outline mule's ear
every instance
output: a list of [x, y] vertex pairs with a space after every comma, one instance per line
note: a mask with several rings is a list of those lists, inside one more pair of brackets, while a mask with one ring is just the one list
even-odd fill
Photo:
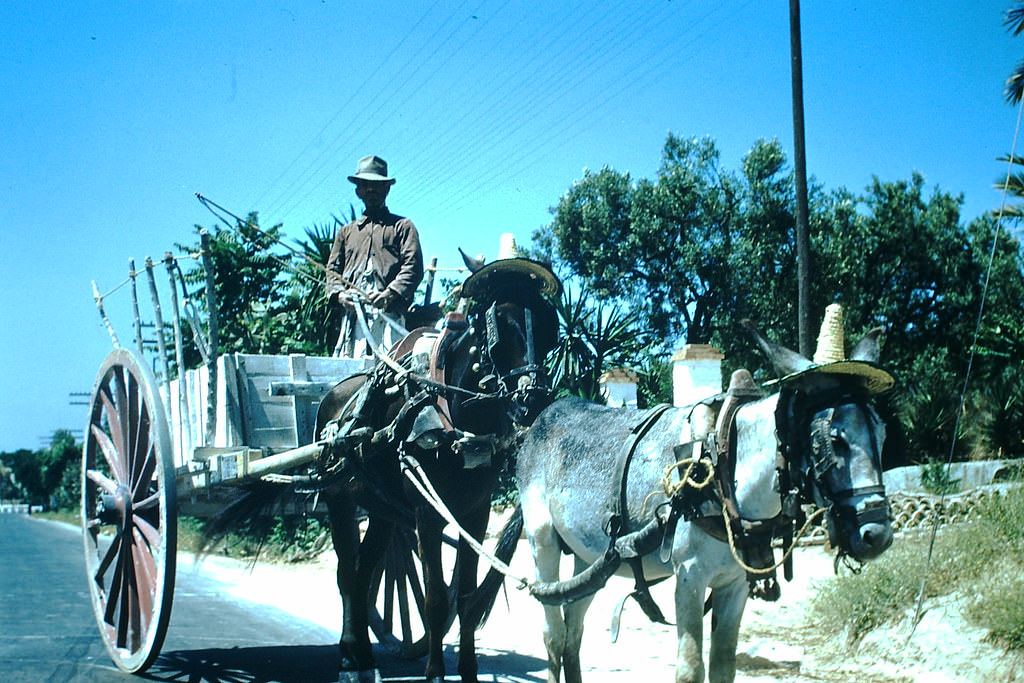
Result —
[[740, 322], [751, 334], [759, 347], [766, 356], [773, 366], [778, 376], [782, 377], [808, 369], [814, 365], [812, 361], [793, 351], [768, 341], [762, 336], [752, 322], [748, 318]]
[[471, 273], [475, 273], [481, 269], [485, 265], [486, 261], [484, 258], [473, 258], [468, 255], [459, 247], [458, 249], [466, 266], [470, 271]]
[[884, 331], [884, 327], [876, 327], [866, 333], [864, 337], [857, 343], [850, 356], [850, 360], [863, 361], [877, 363], [880, 354], [879, 349], [879, 338]]

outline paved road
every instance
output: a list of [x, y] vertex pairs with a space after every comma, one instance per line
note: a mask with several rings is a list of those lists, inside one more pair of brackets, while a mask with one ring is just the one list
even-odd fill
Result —
[[[140, 680], [117, 670], [110, 661], [98, 633], [88, 596], [80, 532], [70, 527], [17, 514], [0, 514], [0, 681], [7, 683], [123, 682]], [[314, 683], [336, 681], [336, 633], [299, 620], [279, 610], [231, 599], [212, 581], [197, 573], [179, 571], [169, 631], [160, 657], [144, 678], [152, 680], [222, 683]]]

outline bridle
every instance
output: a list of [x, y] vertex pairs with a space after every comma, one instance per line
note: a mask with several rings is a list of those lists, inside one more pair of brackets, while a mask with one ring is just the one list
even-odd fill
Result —
[[[465, 336], [454, 342], [453, 347], [469, 342], [477, 331], [482, 330], [483, 336], [477, 349], [478, 359], [471, 368], [480, 374], [479, 387], [497, 398], [508, 398], [511, 406], [510, 416], [518, 424], [528, 426], [541, 408], [550, 402], [551, 393], [546, 370], [541, 361], [547, 349], [541, 346], [537, 320], [538, 314], [533, 308], [544, 303], [504, 301], [495, 295], [488, 305], [479, 305], [471, 309], [467, 315], [468, 325]], [[500, 309], [506, 304], [520, 308], [523, 318], [522, 324], [513, 316]], [[521, 352], [507, 353], [509, 345]]]
[[[869, 402], [868, 393], [861, 388], [842, 387], [810, 394], [784, 389], [779, 401], [776, 424], [781, 426], [778, 435], [785, 468], [782, 474], [788, 485], [783, 490], [829, 510], [830, 535], [834, 536], [837, 529], [862, 526], [866, 524], [888, 522], [889, 509], [883, 484], [855, 486], [842, 490], [832, 490], [827, 475], [845, 460], [836, 450], [845, 443], [845, 436], [835, 422], [836, 410], [846, 406], [855, 406], [867, 423], [871, 459], [877, 470], [881, 472], [881, 445], [878, 440], [876, 426], [883, 423]], [[849, 501], [865, 500], [859, 509]], [[877, 495], [877, 501], [867, 500]]]

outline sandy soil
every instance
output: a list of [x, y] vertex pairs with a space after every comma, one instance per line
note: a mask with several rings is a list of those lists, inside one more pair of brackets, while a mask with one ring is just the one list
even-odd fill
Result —
[[[811, 624], [805, 612], [816, 584], [832, 576], [832, 558], [817, 546], [797, 550], [794, 581], [783, 584], [780, 602], [749, 601], [741, 628], [737, 680], [741, 683], [847, 681], [886, 683], [898, 681], [975, 682], [1024, 681], [1024, 669], [1003, 657], [1001, 652], [981, 642], [982, 632], [965, 624], [954, 601], [931, 605], [911, 638], [905, 625], [871, 635], [852, 653], [840, 642], [828, 642]], [[610, 643], [609, 625], [614, 604], [632, 588], [630, 580], [613, 578], [598, 595], [589, 611], [582, 655], [586, 680], [591, 683], [619, 681], [674, 681], [675, 627], [650, 623], [635, 603], [627, 602], [617, 643]], [[334, 556], [329, 552], [313, 563], [300, 565], [252, 564], [216, 557], [207, 558], [198, 566], [183, 558], [178, 571], [200, 571], [223, 582], [225, 592], [239, 599], [274, 606], [335, 632], [340, 632], [341, 607], [334, 581]], [[506, 598], [500, 597], [489, 622], [477, 635], [482, 680], [501, 682], [545, 681], [545, 656], [540, 634], [542, 612], [539, 604], [523, 591], [509, 587]], [[402, 677], [387, 680], [411, 680], [423, 665], [380, 662], [385, 674], [396, 673]], [[531, 576], [529, 550], [522, 541], [511, 566], [520, 576]], [[654, 588], [654, 597], [671, 621], [671, 581]], [[449, 680], [457, 680], [452, 659]], [[447, 642], [456, 643], [454, 628]]]

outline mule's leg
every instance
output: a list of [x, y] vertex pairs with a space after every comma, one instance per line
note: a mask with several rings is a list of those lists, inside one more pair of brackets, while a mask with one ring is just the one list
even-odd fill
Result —
[[[562, 666], [565, 677], [565, 683], [582, 683], [580, 652], [584, 628], [584, 620], [585, 614], [593, 599], [594, 593], [562, 607], [565, 626], [565, 641], [562, 659]], [[587, 564], [583, 562], [578, 558], [574, 558], [574, 572], [578, 573], [587, 568]]]
[[[556, 533], [550, 524], [539, 526], [530, 526], [528, 519], [525, 527], [534, 562], [536, 579], [540, 582], [553, 582], [559, 579], [560, 550]], [[548, 669], [547, 683], [559, 683], [566, 644], [566, 627], [561, 606], [543, 605], [545, 622], [543, 629], [543, 639], [547, 653]], [[527, 511], [524, 504], [524, 518]]]
[[441, 552], [441, 534], [444, 526], [441, 519], [431, 508], [420, 506], [416, 508], [416, 526], [418, 541], [418, 551], [422, 567], [425, 593], [424, 599], [425, 623], [428, 647], [425, 677], [428, 683], [443, 683], [445, 672], [443, 657], [443, 641], [449, 606], [444, 580]]
[[[463, 683], [475, 683], [478, 679], [478, 666], [475, 648], [475, 634], [477, 624], [467, 619], [471, 597], [477, 585], [478, 554], [460, 537], [458, 548], [458, 576], [454, 578], [457, 582], [457, 604], [460, 634], [458, 656], [458, 670]], [[489, 505], [484, 505], [466, 515], [461, 521], [465, 530], [481, 542], [485, 534], [489, 515]]]
[[686, 575], [685, 571], [677, 573], [675, 601], [678, 642], [676, 664], [676, 683], [702, 683], [704, 679], [704, 667], [702, 655], [703, 639], [703, 608], [706, 585], [695, 577]]
[[343, 609], [342, 633], [339, 644], [340, 661], [339, 668], [339, 681], [365, 682], [380, 681], [376, 668], [369, 637], [366, 594], [368, 590], [365, 579], [360, 585], [359, 565], [361, 552], [355, 506], [348, 495], [334, 491], [325, 497], [328, 506], [332, 538], [337, 560], [337, 583], [341, 597]]
[[738, 633], [748, 593], [748, 583], [744, 578], [717, 588], [712, 591], [712, 606], [714, 627], [710, 639], [709, 666], [709, 683], [732, 683], [736, 673], [736, 652], [738, 640]]

